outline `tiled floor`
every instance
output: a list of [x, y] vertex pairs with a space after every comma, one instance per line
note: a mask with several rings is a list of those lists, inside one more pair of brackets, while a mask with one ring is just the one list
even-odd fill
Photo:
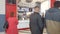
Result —
[[[31, 34], [30, 30], [21, 30], [20, 29], [19, 34]], [[44, 29], [44, 33], [42, 34], [47, 34], [46, 29]]]
[[6, 34], [4, 32], [0, 32], [0, 34]]
[[[21, 30], [20, 29], [19, 34], [31, 34], [30, 30]], [[46, 31], [46, 29], [44, 29], [44, 33], [42, 34], [47, 34]], [[4, 32], [0, 32], [0, 34], [6, 34]]]

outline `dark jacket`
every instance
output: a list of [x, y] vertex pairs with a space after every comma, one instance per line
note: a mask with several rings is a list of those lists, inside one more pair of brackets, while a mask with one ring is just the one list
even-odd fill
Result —
[[33, 12], [35, 13], [31, 14], [30, 19], [30, 27], [32, 34], [42, 34], [43, 23], [42, 22], [41, 15], [39, 13]]
[[46, 13], [46, 18], [45, 16], [46, 20], [46, 23], [47, 29], [49, 33], [50, 34], [60, 34], [60, 9], [56, 8], [50, 8]]

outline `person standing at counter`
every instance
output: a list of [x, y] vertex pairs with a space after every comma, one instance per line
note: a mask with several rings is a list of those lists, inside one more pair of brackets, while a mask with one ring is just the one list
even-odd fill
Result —
[[34, 13], [33, 12], [30, 16], [30, 26], [31, 34], [43, 34], [43, 25], [41, 17], [42, 16], [38, 13], [40, 12], [40, 8], [37, 6], [35, 6], [34, 9], [35, 10]]
[[9, 27], [8, 25], [8, 28], [6, 34], [18, 34], [17, 23], [18, 25], [18, 20], [15, 16], [14, 18], [14, 12], [11, 12], [10, 15], [11, 16], [7, 19]]
[[49, 9], [46, 13], [46, 17], [45, 15], [46, 21], [46, 25], [48, 34], [60, 34], [60, 1], [56, 1], [54, 4], [54, 7]]

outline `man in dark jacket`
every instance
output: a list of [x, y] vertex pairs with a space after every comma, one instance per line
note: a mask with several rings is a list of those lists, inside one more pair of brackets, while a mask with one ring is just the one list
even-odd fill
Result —
[[31, 34], [42, 34], [43, 32], [43, 25], [41, 17], [42, 16], [38, 13], [40, 12], [40, 8], [37, 6], [33, 8], [35, 9], [33, 10], [35, 10], [33, 14], [31, 14], [30, 19], [30, 26]]
[[56, 1], [54, 4], [54, 7], [49, 9], [46, 13], [46, 22], [47, 30], [49, 34], [60, 34], [60, 1]]

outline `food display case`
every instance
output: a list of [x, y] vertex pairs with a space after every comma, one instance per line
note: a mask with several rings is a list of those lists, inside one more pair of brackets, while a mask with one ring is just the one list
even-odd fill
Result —
[[22, 29], [29, 29], [29, 18], [32, 12], [33, 12], [32, 9], [33, 8], [24, 8], [20, 7], [18, 10], [18, 22], [19, 22], [17, 26], [19, 26], [17, 28], [21, 30]]

